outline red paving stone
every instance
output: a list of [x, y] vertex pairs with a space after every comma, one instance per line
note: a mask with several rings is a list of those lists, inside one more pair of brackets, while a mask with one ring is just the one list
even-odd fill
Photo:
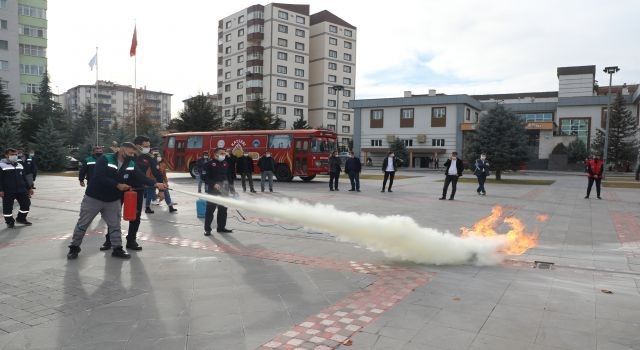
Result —
[[618, 238], [620, 242], [625, 248], [638, 249], [640, 248], [640, 224], [634, 214], [634, 213], [626, 211], [611, 211], [611, 215]]

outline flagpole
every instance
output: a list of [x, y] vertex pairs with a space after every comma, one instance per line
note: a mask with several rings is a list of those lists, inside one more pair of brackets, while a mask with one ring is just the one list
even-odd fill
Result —
[[98, 73], [99, 66], [98, 63], [98, 47], [96, 47], [96, 60], [95, 64], [96, 68], [96, 117], [96, 146], [99, 146], [99, 100]]
[[[135, 52], [134, 57], [134, 136], [137, 136], [137, 112], [138, 114], [137, 107], [137, 56], [137, 52]], [[134, 33], [135, 45], [137, 49], [137, 22], [134, 18]]]

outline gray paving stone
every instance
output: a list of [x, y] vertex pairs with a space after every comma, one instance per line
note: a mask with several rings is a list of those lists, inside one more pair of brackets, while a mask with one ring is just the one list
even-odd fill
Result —
[[476, 332], [471, 332], [459, 329], [456, 329], [433, 324], [427, 324], [410, 342], [424, 344], [437, 347], [444, 349], [449, 349], [453, 350], [458, 349], [465, 349], [469, 347], [473, 341], [476, 335]]

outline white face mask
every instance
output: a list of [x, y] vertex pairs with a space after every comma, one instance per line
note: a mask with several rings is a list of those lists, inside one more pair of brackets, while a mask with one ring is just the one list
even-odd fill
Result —
[[148, 147], [143, 147], [141, 151], [142, 154], [148, 154], [150, 152], [150, 148]]
[[157, 157], [157, 161], [159, 162], [162, 161], [162, 157]]
[[271, 157], [271, 155], [269, 154], [264, 155], [267, 157]]
[[225, 156], [223, 155], [219, 155], [218, 157], [217, 155], [217, 160], [219, 161], [223, 161], [225, 160]]
[[481, 158], [480, 156], [481, 160], [485, 160], [486, 158], [486, 156], [481, 156]]
[[32, 157], [36, 154], [33, 153], [30, 153], [29, 156]]
[[17, 162], [18, 158], [18, 156], [16, 155], [12, 155], [8, 157], [9, 161], [12, 162]]
[[244, 157], [248, 157], [250, 155], [246, 153], [245, 152]]

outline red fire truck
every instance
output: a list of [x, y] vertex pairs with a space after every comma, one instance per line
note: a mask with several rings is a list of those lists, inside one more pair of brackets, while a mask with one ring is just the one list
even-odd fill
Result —
[[255, 174], [260, 173], [256, 162], [266, 151], [270, 151], [276, 163], [275, 177], [280, 181], [291, 181], [295, 175], [306, 181], [310, 181], [318, 174], [328, 174], [328, 158], [331, 152], [336, 150], [336, 133], [328, 130], [307, 129], [309, 130], [260, 130], [238, 131], [188, 132], [167, 134], [164, 138], [164, 158], [172, 170], [190, 172], [191, 176], [195, 177], [197, 172], [196, 161], [202, 155], [203, 151], [209, 151], [211, 155], [216, 148], [225, 148], [238, 158], [247, 152], [254, 161]]

